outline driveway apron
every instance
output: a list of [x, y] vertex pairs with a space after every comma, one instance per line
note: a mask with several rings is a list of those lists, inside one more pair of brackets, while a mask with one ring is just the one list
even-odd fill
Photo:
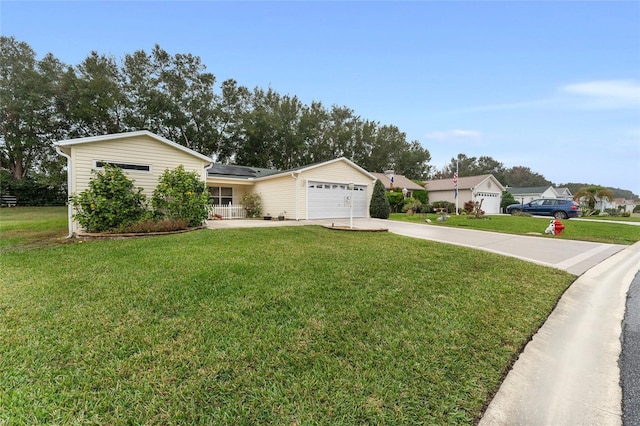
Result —
[[390, 232], [401, 235], [459, 245], [488, 251], [564, 270], [575, 275], [579, 275], [628, 246], [623, 245], [595, 243], [590, 242], [556, 239], [549, 237], [515, 235], [423, 224], [417, 224], [375, 219], [362, 219], [357, 222], [357, 226], [375, 226], [388, 228]]

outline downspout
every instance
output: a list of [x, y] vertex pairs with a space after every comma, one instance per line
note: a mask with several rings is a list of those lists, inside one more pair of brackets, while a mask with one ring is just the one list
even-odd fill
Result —
[[67, 159], [67, 173], [68, 197], [67, 201], [68, 209], [68, 234], [67, 238], [71, 238], [74, 236], [73, 229], [73, 206], [69, 198], [71, 196], [72, 180], [72, 163], [70, 155], [63, 152], [57, 144], [55, 147], [56, 152]]
[[295, 214], [296, 218], [296, 221], [299, 221], [299, 192], [298, 177], [294, 175], [294, 172], [291, 172], [291, 177], [295, 179], [296, 194], [295, 198], [296, 204], [296, 210]]
[[[208, 175], [207, 171], [213, 164], [213, 162], [208, 164], [203, 167], [203, 180], [205, 184], [205, 191], [207, 192], [208, 196], [209, 198], [210, 196], [210, 191], [207, 183], [207, 179]], [[211, 217], [208, 215], [212, 214], [212, 210], [208, 209], [207, 218], [203, 220], [203, 222], [206, 226], [207, 220]]]

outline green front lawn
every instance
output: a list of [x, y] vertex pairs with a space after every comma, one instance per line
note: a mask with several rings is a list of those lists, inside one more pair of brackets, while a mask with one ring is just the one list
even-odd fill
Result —
[[[469, 424], [478, 416], [527, 340], [541, 325], [574, 277], [564, 272], [481, 251], [382, 233], [343, 233], [311, 226], [230, 230], [202, 230], [179, 235], [37, 246], [33, 242], [4, 251], [0, 265], [0, 424], [73, 423], [114, 424]], [[21, 222], [38, 228], [39, 215]], [[0, 235], [15, 232], [3, 224]], [[63, 238], [66, 227], [57, 230]]]
[[[606, 223], [589, 220], [579, 220], [571, 219], [561, 221], [565, 227], [562, 236], [554, 236], [544, 235], [544, 231], [552, 218], [501, 215], [490, 215], [483, 219], [476, 219], [471, 216], [461, 215], [457, 216], [451, 215], [446, 222], [437, 221], [438, 215], [434, 214], [416, 214], [412, 215], [401, 213], [394, 213], [390, 215], [391, 220], [404, 221], [423, 224], [427, 226], [441, 226], [462, 227], [490, 231], [524, 235], [534, 233], [538, 233], [548, 238], [556, 238], [587, 241], [616, 244], [632, 244], [640, 240], [640, 226], [614, 222]], [[426, 218], [432, 221], [426, 224]]]

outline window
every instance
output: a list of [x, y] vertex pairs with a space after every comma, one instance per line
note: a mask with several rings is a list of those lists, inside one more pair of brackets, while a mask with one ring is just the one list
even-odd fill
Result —
[[117, 167], [123, 170], [131, 171], [150, 172], [152, 167], [149, 165], [138, 164], [124, 163], [104, 161], [94, 161], [95, 168], [102, 168], [106, 165], [109, 165]]
[[233, 188], [229, 187], [209, 187], [210, 195], [210, 201], [212, 201], [214, 205], [226, 205], [233, 204]]

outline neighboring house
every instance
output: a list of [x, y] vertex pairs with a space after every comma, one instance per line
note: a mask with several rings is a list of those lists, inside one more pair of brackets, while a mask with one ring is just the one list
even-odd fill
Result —
[[598, 197], [596, 197], [595, 209], [599, 210], [604, 211], [608, 209], [617, 209], [618, 205], [619, 205], [617, 201], [614, 199], [613, 200], [606, 198], [602, 199]]
[[616, 198], [614, 201], [616, 205], [620, 210], [620, 211], [624, 213], [625, 212], [632, 213], [636, 205], [636, 203], [632, 200], [628, 200], [624, 198]]
[[[262, 211], [277, 216], [281, 214], [290, 219], [307, 219], [368, 217], [370, 201], [376, 177], [346, 158], [342, 158], [285, 171], [248, 167], [213, 164], [211, 158], [147, 131], [139, 131], [127, 133], [106, 135], [55, 142], [56, 151], [68, 160], [68, 186], [70, 194], [78, 193], [88, 188], [93, 169], [99, 169], [106, 163], [118, 165], [133, 180], [136, 187], [142, 187], [147, 196], [151, 197], [159, 178], [166, 169], [172, 169], [182, 164], [187, 171], [195, 171], [207, 185], [216, 211], [228, 218], [245, 216], [240, 201], [245, 193], [259, 193], [262, 201]], [[81, 228], [72, 218], [73, 206], [69, 205], [69, 235], [78, 232]]]
[[573, 199], [573, 196], [569, 188], [565, 187], [555, 187], [554, 189], [557, 194], [558, 194], [557, 198], [559, 198], [571, 200]]
[[215, 211], [225, 217], [234, 216], [234, 206], [239, 206], [243, 195], [249, 193], [258, 193], [261, 198], [263, 214], [269, 213], [273, 216], [283, 215], [289, 219], [317, 219], [359, 217], [369, 217], [369, 205], [376, 177], [346, 158], [339, 158], [333, 160], [284, 171], [251, 167], [214, 164], [208, 171], [207, 183], [216, 206]]
[[527, 203], [535, 199], [546, 198], [566, 198], [560, 196], [556, 189], [552, 186], [542, 186], [538, 187], [523, 187], [519, 188], [511, 187], [507, 187], [506, 190], [511, 193], [516, 202], [523, 204]]
[[383, 183], [384, 187], [388, 191], [399, 188], [400, 190], [407, 189], [406, 196], [408, 197], [412, 197], [415, 190], [424, 190], [424, 187], [419, 185], [402, 175], [398, 175], [392, 170], [388, 170], [383, 173], [370, 173]]
[[[69, 194], [76, 194], [86, 190], [93, 175], [91, 170], [100, 170], [105, 163], [118, 165], [133, 181], [136, 187], [142, 187], [146, 196], [151, 197], [160, 177], [166, 169], [173, 169], [182, 164], [186, 171], [194, 171], [206, 181], [206, 170], [212, 163], [211, 158], [147, 131], [136, 131], [127, 133], [104, 135], [59, 141], [54, 144], [57, 152], [67, 158], [68, 184]], [[80, 230], [79, 224], [72, 219], [73, 207], [70, 203], [69, 208], [69, 236]]]
[[[458, 207], [462, 208], [467, 201], [478, 202], [482, 201], [482, 209], [488, 214], [496, 214], [501, 212], [500, 208], [502, 193], [505, 189], [501, 183], [492, 175], [484, 175], [458, 178]], [[446, 201], [455, 203], [455, 188], [452, 178], [447, 179], [433, 180], [426, 182], [425, 188], [428, 192], [429, 202], [433, 203], [437, 201]]]

